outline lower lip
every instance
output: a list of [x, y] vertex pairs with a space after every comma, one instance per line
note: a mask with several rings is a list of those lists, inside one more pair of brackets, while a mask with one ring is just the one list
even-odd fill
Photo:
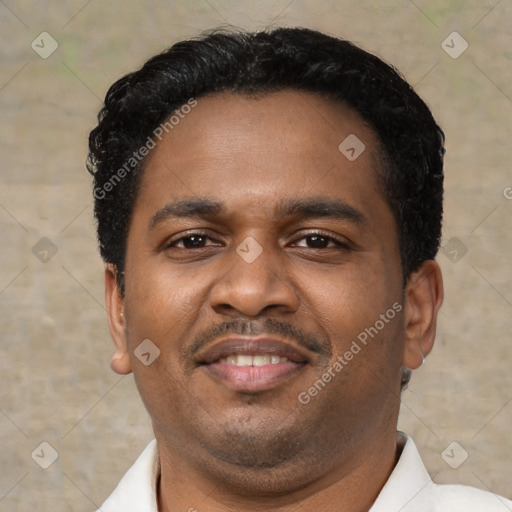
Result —
[[251, 392], [262, 391], [274, 387], [298, 372], [306, 365], [289, 361], [259, 366], [238, 366], [226, 363], [212, 363], [203, 366], [209, 373], [220, 380], [231, 388], [240, 391]]

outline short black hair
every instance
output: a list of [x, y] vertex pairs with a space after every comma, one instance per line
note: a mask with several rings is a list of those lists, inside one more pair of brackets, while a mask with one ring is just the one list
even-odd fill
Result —
[[107, 92], [104, 105], [98, 115], [98, 125], [90, 132], [87, 168], [94, 176], [95, 213], [100, 252], [104, 260], [115, 265], [121, 292], [124, 293], [124, 267], [127, 236], [145, 160], [137, 150], [149, 145], [156, 128], [181, 107], [207, 94], [226, 92], [237, 94], [263, 94], [288, 89], [317, 93], [331, 100], [341, 102], [356, 111], [376, 134], [380, 143], [381, 169], [380, 176], [387, 201], [396, 221], [404, 284], [408, 276], [424, 261], [435, 258], [441, 238], [443, 182], [444, 133], [436, 123], [429, 109], [396, 69], [350, 42], [305, 28], [276, 28], [256, 32], [215, 30], [193, 39], [179, 42], [164, 52], [151, 58], [137, 71], [126, 75], [114, 83]]

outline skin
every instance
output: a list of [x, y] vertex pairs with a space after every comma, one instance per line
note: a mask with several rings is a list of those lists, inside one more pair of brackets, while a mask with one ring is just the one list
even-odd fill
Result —
[[[286, 90], [256, 98], [225, 93], [200, 98], [197, 105], [149, 154], [128, 234], [125, 274], [125, 296], [120, 297], [113, 265], [106, 266], [106, 298], [111, 332], [116, 346], [111, 367], [120, 374], [134, 373], [139, 392], [151, 417], [162, 467], [158, 495], [160, 511], [182, 511], [194, 507], [200, 511], [368, 511], [398, 460], [396, 427], [399, 409], [401, 366], [417, 369], [433, 347], [437, 314], [443, 298], [442, 277], [437, 262], [427, 261], [409, 277], [403, 289], [396, 223], [377, 180], [379, 158], [376, 136], [352, 109], [310, 93]], [[213, 343], [219, 324], [229, 333], [267, 333], [289, 338], [297, 347], [306, 339], [315, 341], [316, 351], [309, 350], [310, 360], [300, 371], [269, 390], [252, 393], [235, 392], [193, 361], [193, 349]], [[313, 198], [340, 199], [362, 214], [363, 222], [319, 217], [281, 217], [276, 208], [284, 198]], [[396, 302], [404, 307], [306, 406], [298, 402], [298, 395], [311, 387], [348, 349], [359, 334], [378, 320]], [[150, 228], [152, 216], [170, 203], [188, 198], [209, 198], [223, 203], [226, 212], [214, 216], [167, 218]], [[355, 161], [349, 161], [337, 148], [349, 134], [356, 134], [367, 148]], [[160, 355], [147, 367], [134, 356], [134, 349], [147, 338], [160, 349]], [[235, 250], [248, 237], [254, 238], [264, 251], [249, 264]], [[191, 249], [191, 239], [178, 239], [202, 232], [210, 238], [194, 239], [199, 248]], [[318, 231], [347, 245], [339, 246], [329, 238], [314, 239]]]

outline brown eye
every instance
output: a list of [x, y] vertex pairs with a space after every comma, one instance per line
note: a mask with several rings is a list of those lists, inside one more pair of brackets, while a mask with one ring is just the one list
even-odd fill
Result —
[[304, 238], [309, 239], [309, 246], [315, 248], [323, 248], [327, 247], [330, 241], [327, 237], [319, 235], [312, 235]]
[[192, 249], [204, 248], [207, 240], [212, 240], [210, 237], [203, 233], [196, 233], [185, 236], [173, 241], [167, 245], [167, 248]]
[[342, 248], [348, 249], [350, 248], [348, 244], [332, 236], [326, 234], [320, 233], [311, 233], [300, 238], [296, 241], [305, 241], [306, 246], [303, 244], [298, 246], [314, 249]]
[[201, 235], [193, 235], [191, 236], [182, 238], [183, 244], [185, 248], [197, 248], [203, 246], [204, 243], [207, 237], [205, 237]]

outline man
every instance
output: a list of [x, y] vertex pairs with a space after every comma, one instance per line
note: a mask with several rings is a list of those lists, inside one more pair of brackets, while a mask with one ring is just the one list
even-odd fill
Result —
[[133, 373], [156, 436], [102, 507], [102, 512], [249, 511], [329, 511], [346, 512], [512, 511], [512, 502], [493, 494], [463, 486], [438, 486], [430, 480], [411, 437], [396, 432], [401, 390], [432, 349], [443, 292], [441, 272], [435, 260], [441, 236], [444, 136], [425, 104], [391, 66], [351, 44], [308, 29], [281, 29], [257, 33], [212, 33], [202, 38], [179, 43], [112, 85], [90, 140], [89, 170], [94, 174], [95, 211], [101, 253], [106, 263], [106, 299], [110, 329], [116, 348], [111, 367], [120, 374]]

